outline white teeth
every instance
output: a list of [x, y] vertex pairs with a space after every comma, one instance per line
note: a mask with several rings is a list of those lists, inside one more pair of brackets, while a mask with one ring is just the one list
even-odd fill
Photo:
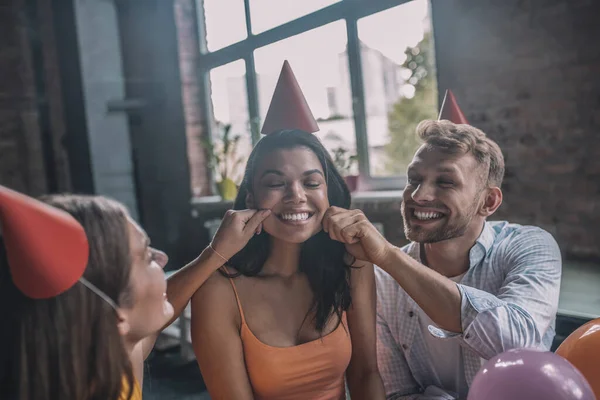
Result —
[[294, 214], [281, 214], [281, 218], [284, 220], [299, 221], [303, 220], [307, 220], [309, 217], [309, 213], [296, 213]]
[[414, 211], [414, 215], [415, 215], [417, 219], [424, 220], [439, 218], [443, 216], [443, 214], [434, 212], [428, 212]]

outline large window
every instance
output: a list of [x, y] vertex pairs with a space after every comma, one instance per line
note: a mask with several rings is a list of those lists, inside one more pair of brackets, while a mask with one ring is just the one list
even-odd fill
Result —
[[258, 91], [258, 100], [260, 121], [264, 120], [284, 60], [288, 60], [318, 124], [320, 129], [316, 134], [331, 152], [341, 148], [349, 154], [356, 153], [356, 139], [353, 116], [348, 65], [344, 60], [347, 43], [346, 25], [344, 21], [340, 20], [257, 49], [254, 53]]
[[260, 33], [278, 26], [340, 1], [341, 0], [303, 0], [299, 1], [293, 0], [249, 0], [250, 10], [252, 22], [252, 32], [255, 34]]
[[411, 1], [396, 7], [362, 18], [358, 20], [358, 35], [361, 45], [361, 59], [364, 93], [365, 112], [369, 145], [370, 172], [372, 176], [403, 175], [418, 145], [415, 135], [415, 127], [422, 119], [435, 119], [437, 109], [437, 89], [434, 70], [432, 42], [427, 1]]
[[205, 23], [206, 47], [207, 51], [215, 51], [240, 41], [247, 38], [247, 30], [245, 17], [244, 0], [203, 0], [203, 19]]
[[[245, 80], [245, 64], [241, 59], [227, 64], [214, 68], [210, 72], [211, 99], [213, 114], [210, 127], [214, 153], [222, 160], [220, 167], [215, 167], [214, 173], [220, 175], [214, 177], [217, 181], [228, 178], [239, 184], [243, 176], [243, 168], [252, 148], [250, 129], [250, 122], [248, 110], [247, 95]], [[235, 153], [225, 152], [224, 145], [225, 141], [235, 143]]]
[[283, 61], [289, 61], [320, 128], [316, 134], [332, 154], [342, 149], [348, 154], [357, 154], [358, 162], [349, 173], [361, 175], [361, 190], [402, 189], [407, 165], [418, 144], [414, 133], [416, 125], [422, 119], [435, 118], [437, 111], [437, 86], [428, 0], [397, 1], [383, 0], [198, 0], [202, 74], [205, 78], [204, 99], [211, 102], [212, 122], [207, 124], [212, 138], [218, 139], [223, 123], [231, 125], [235, 133], [243, 136], [240, 145], [245, 155], [257, 140]]

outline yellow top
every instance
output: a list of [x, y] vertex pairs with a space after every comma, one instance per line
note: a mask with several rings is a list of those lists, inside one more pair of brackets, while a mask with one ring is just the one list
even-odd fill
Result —
[[123, 389], [121, 393], [120, 400], [142, 400], [142, 391], [137, 380], [134, 379], [134, 386], [133, 391], [131, 397], [127, 397], [129, 393], [129, 386], [126, 380], [124, 378], [123, 383]]

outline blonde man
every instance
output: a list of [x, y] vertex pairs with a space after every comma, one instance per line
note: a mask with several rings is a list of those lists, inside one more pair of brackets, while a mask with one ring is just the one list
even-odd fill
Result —
[[558, 303], [561, 274], [561, 255], [553, 236], [540, 228], [487, 220], [502, 203], [501, 185], [504, 173], [504, 160], [499, 147], [480, 130], [468, 125], [442, 121], [422, 121], [416, 130], [422, 143], [408, 168], [408, 183], [403, 193], [402, 205], [405, 233], [411, 243], [401, 249], [388, 243], [359, 210], [329, 209], [324, 222], [324, 229], [334, 238], [345, 243], [348, 251], [357, 258], [377, 264], [376, 276], [378, 296], [377, 317], [377, 344], [378, 364], [388, 399], [464, 399], [482, 361], [511, 348], [530, 347], [549, 350], [555, 333], [554, 326]]

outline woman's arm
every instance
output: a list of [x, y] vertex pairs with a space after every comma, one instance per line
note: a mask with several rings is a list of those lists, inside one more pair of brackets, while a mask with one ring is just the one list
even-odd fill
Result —
[[[167, 296], [174, 309], [173, 317], [164, 325], [161, 331], [172, 323], [180, 316], [190, 300], [192, 296], [206, 281], [211, 275], [215, 271], [224, 264], [224, 260], [208, 247], [196, 259], [170, 276], [167, 282]], [[148, 357], [153, 348], [160, 331], [143, 339], [141, 345], [144, 360]]]
[[347, 313], [349, 329], [352, 340], [352, 357], [346, 375], [347, 380], [352, 400], [368, 399], [373, 400], [385, 399], [384, 387], [377, 368], [376, 345], [376, 291], [373, 264], [357, 261], [351, 271], [351, 284], [352, 304]]
[[[194, 293], [205, 283], [207, 279], [231, 257], [241, 250], [255, 233], [260, 231], [263, 220], [270, 215], [270, 211], [244, 210], [237, 211], [229, 210], [225, 215], [217, 232], [212, 242], [212, 247], [208, 247], [193, 261], [169, 277], [167, 288], [167, 296], [174, 309], [174, 316], [164, 325], [161, 330], [167, 327], [181, 315]], [[152, 350], [160, 331], [142, 340], [143, 358], [146, 359]], [[157, 262], [164, 267], [168, 259], [164, 253], [156, 251]]]
[[192, 298], [191, 332], [193, 348], [205, 382], [211, 398], [218, 400], [222, 399], [253, 400], [253, 395], [251, 386], [246, 369], [240, 333], [241, 319], [231, 284], [225, 277], [215, 273], [198, 291]]
[[167, 283], [167, 296], [174, 309], [174, 314], [170, 321], [163, 327], [163, 329], [169, 325], [179, 317], [196, 291], [207, 281], [210, 276], [224, 264], [225, 260], [220, 257], [208, 246], [196, 259], [180, 269], [168, 278]]
[[217, 232], [212, 242], [212, 247], [207, 247], [198, 258], [178, 271], [170, 277], [168, 281], [167, 296], [174, 308], [174, 316], [165, 326], [169, 325], [181, 314], [194, 293], [201, 287], [208, 278], [230, 258], [241, 250], [261, 227], [262, 221], [270, 215], [270, 211], [244, 210], [237, 211], [229, 210], [225, 215]]

